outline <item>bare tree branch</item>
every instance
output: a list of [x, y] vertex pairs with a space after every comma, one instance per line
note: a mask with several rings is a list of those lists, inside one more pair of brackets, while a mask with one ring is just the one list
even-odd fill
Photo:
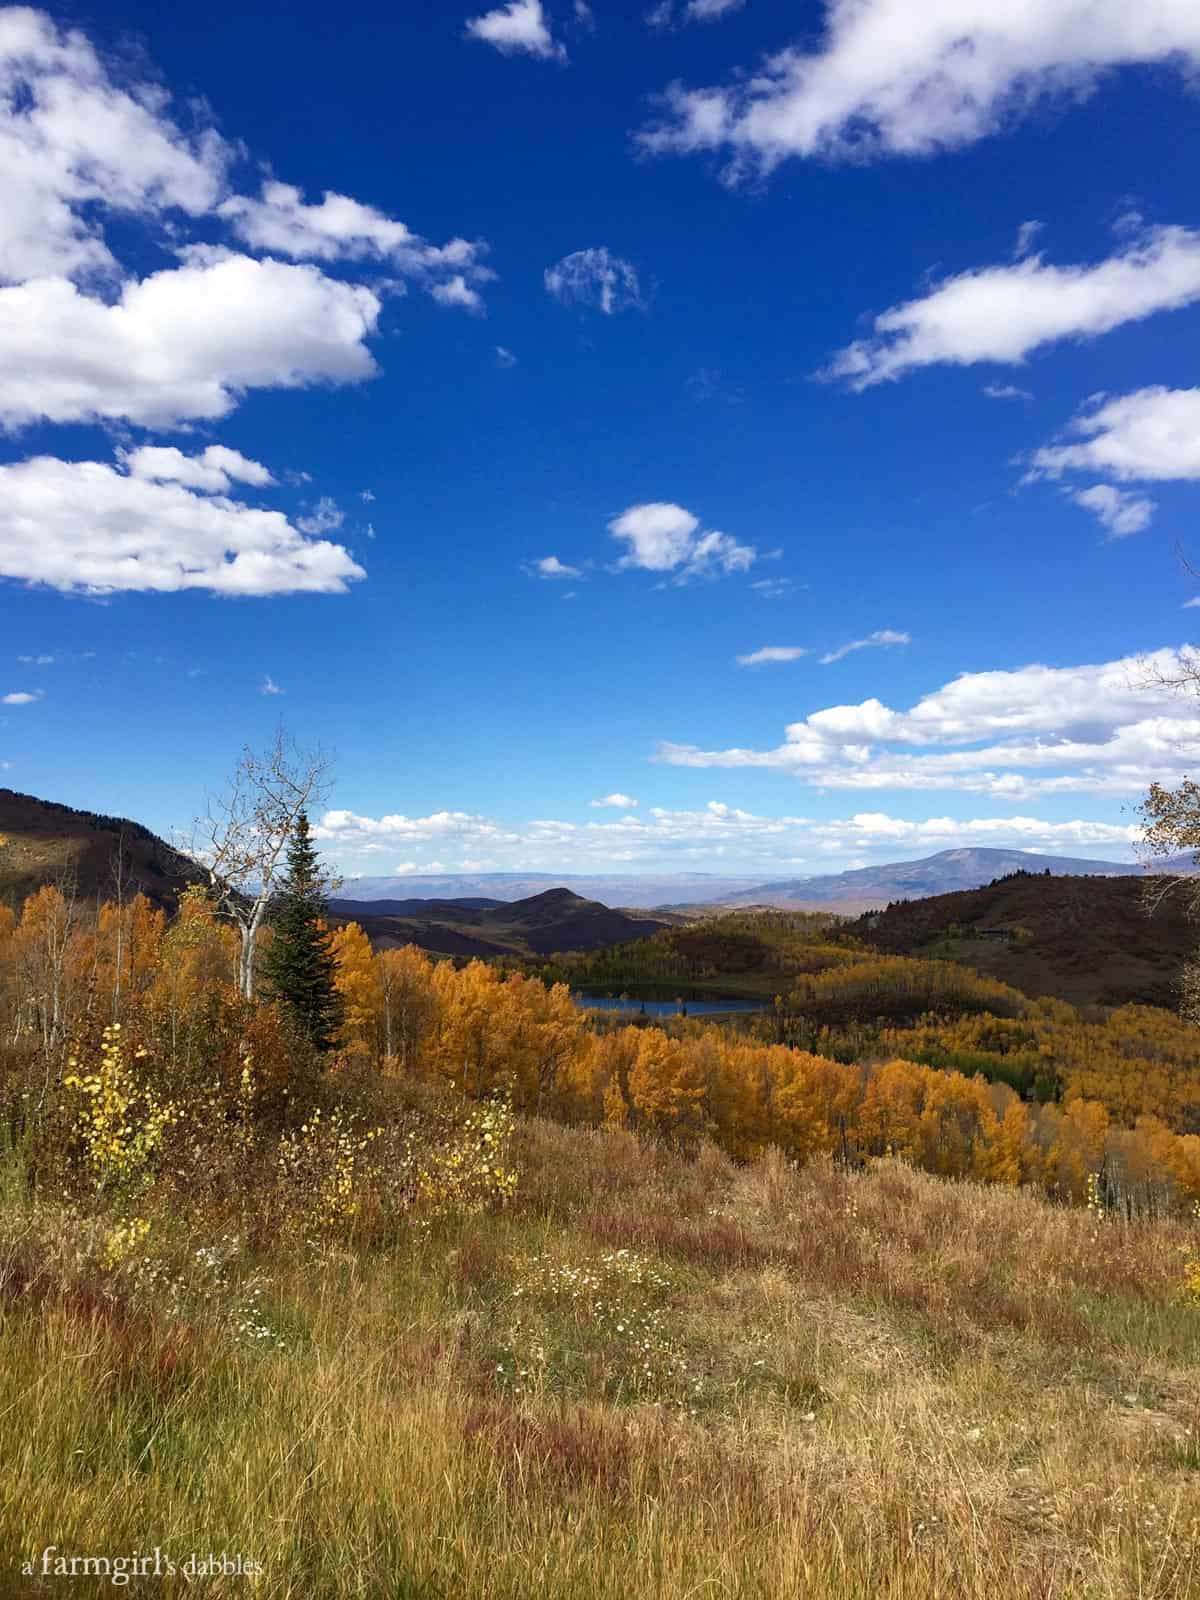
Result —
[[256, 941], [274, 892], [278, 869], [299, 814], [325, 799], [331, 776], [331, 762], [320, 750], [304, 751], [279, 727], [271, 745], [259, 754], [246, 746], [223, 795], [209, 800], [206, 815], [196, 821], [190, 854], [205, 868], [218, 907], [237, 925], [241, 938], [238, 987], [245, 998], [253, 998]]

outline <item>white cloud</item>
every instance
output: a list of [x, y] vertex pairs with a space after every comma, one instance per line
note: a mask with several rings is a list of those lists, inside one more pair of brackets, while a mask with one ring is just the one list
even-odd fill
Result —
[[20, 663], [30, 665], [44, 666], [54, 664], [57, 658], [49, 653], [39, 655], [18, 655], [16, 659]]
[[847, 380], [856, 391], [898, 377], [913, 369], [936, 364], [967, 365], [982, 362], [1019, 364], [1040, 347], [1063, 339], [1094, 337], [1162, 311], [1177, 309], [1200, 300], [1200, 231], [1181, 227], [1161, 227], [1149, 230], [1108, 259], [1095, 265], [1058, 267], [1035, 255], [1010, 264], [966, 272], [941, 282], [921, 298], [893, 307], [874, 319], [874, 336], [855, 342], [836, 354], [823, 375]]
[[299, 187], [268, 179], [263, 185], [259, 199], [238, 195], [225, 200], [218, 209], [235, 234], [253, 248], [299, 260], [335, 261], [348, 260], [381, 262], [424, 285], [439, 303], [479, 309], [483, 302], [468, 282], [488, 281], [495, 275], [481, 261], [488, 248], [483, 242], [455, 238], [442, 246], [432, 245], [402, 222], [347, 196], [326, 190], [320, 204], [307, 204]]
[[653, 502], [630, 507], [608, 525], [613, 537], [626, 545], [626, 552], [617, 563], [618, 570], [637, 569], [670, 574], [672, 583], [681, 584], [697, 579], [743, 572], [751, 567], [760, 553], [752, 546], [740, 544], [731, 536], [715, 531], [700, 532], [700, 520], [687, 510], [672, 503]]
[[315, 268], [236, 256], [165, 271], [126, 285], [114, 305], [84, 295], [63, 279], [46, 279], [0, 290], [0, 422], [11, 429], [40, 419], [58, 423], [121, 419], [146, 426], [174, 427], [193, 419], [217, 419], [229, 413], [245, 390], [359, 382], [378, 370], [363, 341], [375, 330], [381, 303], [372, 290], [327, 279]]
[[299, 592], [339, 593], [365, 574], [343, 546], [308, 538], [279, 512], [252, 508], [228, 498], [195, 493], [180, 483], [151, 481], [122, 474], [107, 464], [40, 457], [0, 468], [0, 576], [75, 592], [208, 590], [223, 595], [267, 595]]
[[1121, 538], [1144, 530], [1152, 521], [1157, 504], [1147, 496], [1118, 489], [1112, 485], [1098, 484], [1086, 489], [1069, 491], [1069, 496], [1077, 505], [1092, 512], [1108, 531], [1110, 538]]
[[187, 136], [172, 119], [166, 94], [150, 82], [116, 83], [82, 32], [60, 30], [46, 14], [19, 5], [0, 10], [0, 279], [15, 283], [31, 277], [109, 274], [117, 270], [97, 216], [100, 209], [122, 214], [158, 216], [172, 211], [198, 217], [211, 210], [222, 190], [230, 149], [211, 128]]
[[[509, 826], [481, 816], [446, 811], [427, 818], [390, 817], [372, 818], [346, 811], [328, 812], [313, 832], [332, 855], [352, 861], [391, 853], [399, 840], [413, 853], [392, 869], [396, 874], [443, 872], [441, 862], [414, 859], [423, 847], [441, 852], [471, 849], [473, 841], [482, 841], [490, 865], [516, 870], [567, 870], [601, 872], [665, 861], [675, 869], [729, 870], [732, 862], [754, 861], [761, 876], [793, 877], [798, 858], [847, 854], [886, 860], [898, 854], [983, 843], [1046, 851], [1095, 847], [1125, 861], [1141, 833], [1138, 827], [1086, 819], [1051, 821], [1021, 814], [978, 818], [932, 817], [918, 820], [893, 817], [886, 812], [863, 811], [844, 818], [818, 819], [795, 815], [763, 816], [713, 799], [699, 809], [681, 810], [653, 807], [645, 813], [577, 824], [557, 819], [539, 819]], [[461, 870], [478, 870], [463, 860]]]
[[435, 302], [445, 307], [464, 309], [480, 315], [484, 309], [483, 298], [474, 287], [470, 286], [463, 274], [455, 274], [450, 278], [431, 287], [430, 293]]
[[688, 0], [678, 8], [678, 18], [674, 0], [662, 0], [646, 14], [647, 25], [655, 29], [670, 28], [677, 20], [680, 24], [716, 21], [743, 8], [747, 0]]
[[[177, 116], [168, 94], [147, 76], [103, 60], [81, 32], [61, 29], [45, 13], [14, 5], [0, 11], [0, 426], [11, 430], [33, 422], [125, 421], [159, 429], [226, 415], [248, 390], [361, 381], [376, 372], [365, 342], [375, 332], [383, 296], [413, 279], [443, 304], [482, 309], [477, 286], [495, 275], [482, 263], [487, 245], [457, 237], [437, 246], [371, 206], [330, 190], [310, 205], [299, 188], [270, 180], [256, 197], [229, 193], [231, 168], [249, 153], [218, 135], [199, 100]], [[182, 264], [137, 280], [115, 258], [113, 222], [125, 238], [137, 224]], [[387, 268], [376, 289], [333, 280], [310, 262], [357, 261]], [[256, 260], [221, 243], [220, 228], [278, 259]], [[203, 487], [194, 469], [188, 482]]]
[[1141, 794], [1153, 780], [1168, 782], [1183, 774], [1200, 741], [1200, 705], [1152, 682], [1156, 674], [1170, 679], [1200, 662], [1200, 653], [1188, 646], [1155, 652], [1144, 660], [1132, 658], [1076, 667], [1032, 665], [1011, 671], [965, 673], [901, 712], [876, 699], [817, 710], [785, 729], [785, 743], [773, 749], [730, 748], [712, 751], [669, 742], [660, 747], [659, 760], [695, 768], [770, 768], [792, 774], [813, 787], [829, 789], [964, 791], [1017, 800], [1045, 793]]
[[878, 630], [866, 637], [849, 642], [827, 653], [820, 658], [820, 664], [833, 664], [858, 651], [870, 648], [909, 645], [911, 641], [910, 634], [889, 629]]
[[996, 400], [1013, 400], [1032, 401], [1034, 397], [1030, 391], [1010, 384], [984, 385], [981, 392], [987, 397]]
[[467, 21], [465, 30], [467, 37], [485, 42], [506, 54], [523, 53], [542, 59], [565, 61], [568, 57], [564, 46], [553, 38], [540, 0], [510, 0], [507, 3]]
[[175, 447], [146, 446], [117, 452], [127, 472], [133, 477], [162, 482], [173, 482], [208, 492], [225, 494], [234, 480], [255, 487], [271, 487], [276, 481], [267, 468], [224, 446], [212, 444], [196, 456], [188, 456]]
[[747, 0], [688, 0], [684, 13], [686, 20], [703, 22], [717, 20], [743, 8]]
[[265, 676], [261, 686], [260, 693], [265, 696], [277, 696], [286, 693], [275, 680], [269, 674]]
[[738, 75], [729, 85], [692, 90], [675, 85], [665, 94], [665, 118], [640, 136], [647, 149], [665, 152], [723, 151], [731, 158], [727, 176], [734, 180], [748, 170], [769, 171], [788, 158], [860, 159], [893, 155], [927, 155], [972, 143], [1002, 128], [1047, 99], [1077, 98], [1091, 89], [1106, 68], [1164, 62], [1185, 71], [1200, 61], [1200, 14], [1192, 0], [1144, 0], [1134, 9], [1124, 0], [926, 0], [828, 0], [826, 35], [816, 51], [794, 46], [766, 58], [757, 71]]
[[324, 842], [354, 849], [378, 847], [389, 849], [399, 840], [416, 842], [428, 840], [483, 841], [497, 845], [516, 842], [517, 836], [484, 817], [463, 812], [444, 810], [419, 819], [392, 813], [379, 818], [364, 817], [347, 810], [331, 810], [326, 813], [319, 824], [313, 828], [314, 837]]
[[627, 811], [637, 808], [639, 803], [637, 799], [619, 792], [615, 792], [602, 798], [589, 802], [591, 809], [613, 808]]
[[777, 647], [764, 647], [752, 653], [736, 657], [737, 664], [744, 667], [751, 667], [771, 663], [785, 663], [792, 662], [810, 653], [805, 647]]
[[0, 698], [0, 704], [11, 706], [20, 706], [34, 703], [44, 697], [44, 691], [17, 691], [8, 693]]
[[509, 370], [517, 364], [517, 357], [507, 348], [497, 345], [495, 349], [495, 365], [502, 370]]
[[577, 579], [582, 576], [581, 569], [565, 564], [557, 556], [551, 555], [534, 561], [527, 569], [531, 575], [548, 580], [566, 580]]
[[788, 578], [761, 579], [751, 583], [750, 588], [764, 600], [775, 600], [785, 598], [795, 590], [795, 582]]
[[1114, 398], [1100, 397], [1072, 423], [1069, 432], [1080, 437], [1080, 442], [1048, 446], [1033, 454], [1031, 475], [1056, 477], [1067, 471], [1100, 472], [1124, 481], [1200, 480], [1200, 388], [1181, 390], [1152, 387]]
[[317, 536], [337, 530], [344, 524], [345, 514], [331, 496], [321, 496], [313, 510], [309, 515], [297, 518], [296, 526], [306, 535]]
[[608, 316], [629, 309], [645, 310], [645, 306], [637, 272], [632, 264], [604, 247], [594, 247], [569, 254], [544, 271], [544, 283], [548, 293], [565, 305], [573, 304], [597, 310]]

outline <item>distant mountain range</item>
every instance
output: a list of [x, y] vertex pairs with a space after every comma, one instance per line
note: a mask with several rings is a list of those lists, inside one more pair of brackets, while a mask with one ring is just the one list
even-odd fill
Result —
[[520, 873], [494, 873], [390, 876], [349, 878], [340, 885], [344, 896], [358, 902], [435, 900], [460, 902], [475, 899], [500, 903], [525, 899], [551, 888], [566, 888], [585, 899], [602, 901], [610, 905], [646, 908], [669, 905], [711, 904], [723, 897], [753, 888], [760, 880], [752, 876], [726, 876], [698, 873], [634, 875], [626, 874]]
[[548, 955], [558, 952], [591, 950], [646, 937], [682, 919], [632, 915], [581, 897], [562, 887], [514, 902], [474, 898], [455, 900], [331, 900], [330, 911], [334, 922], [356, 922], [362, 927], [377, 950], [415, 944], [432, 953], [485, 959], [506, 955]]
[[854, 914], [901, 900], [913, 900], [981, 887], [1016, 871], [1049, 873], [1053, 876], [1148, 876], [1150, 872], [1197, 872], [1190, 855], [1157, 862], [1151, 870], [1137, 863], [1030, 854], [1022, 851], [987, 848], [948, 849], [915, 861], [890, 863], [832, 874], [770, 882], [721, 894], [716, 904], [727, 907], [770, 905], [787, 909], [828, 909]]

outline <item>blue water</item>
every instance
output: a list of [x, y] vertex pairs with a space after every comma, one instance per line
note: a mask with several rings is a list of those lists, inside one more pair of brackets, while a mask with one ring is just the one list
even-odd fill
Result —
[[[573, 999], [578, 1008], [620, 1012], [657, 1017], [679, 1015], [681, 1011], [680, 1003], [675, 1001], [624, 999], [573, 994]], [[750, 1012], [759, 1012], [766, 1009], [761, 1002], [729, 1000], [725, 1001], [684, 1001], [683, 1008], [688, 1016]]]

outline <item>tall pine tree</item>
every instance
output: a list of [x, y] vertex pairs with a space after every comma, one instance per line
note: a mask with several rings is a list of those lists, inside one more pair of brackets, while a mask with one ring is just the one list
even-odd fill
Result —
[[274, 936], [262, 966], [266, 995], [280, 1003], [299, 1031], [319, 1051], [332, 1049], [342, 1021], [342, 1000], [335, 983], [336, 965], [327, 924], [326, 883], [312, 839], [307, 814], [300, 812], [289, 842], [286, 869], [272, 917]]

